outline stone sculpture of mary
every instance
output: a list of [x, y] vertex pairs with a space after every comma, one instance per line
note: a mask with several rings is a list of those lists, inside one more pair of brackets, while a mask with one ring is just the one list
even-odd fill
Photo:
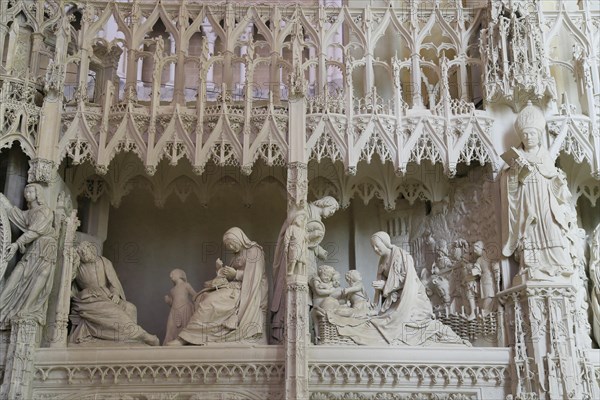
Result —
[[426, 293], [426, 289], [420, 280], [415, 270], [412, 256], [400, 248], [392, 244], [389, 235], [385, 232], [376, 232], [371, 239], [371, 243], [376, 254], [380, 256], [377, 278], [373, 285], [377, 291], [376, 302], [382, 301], [381, 309], [378, 315], [370, 318], [362, 318], [342, 317], [333, 312], [328, 312], [327, 317], [330, 323], [336, 326], [340, 336], [350, 337], [355, 343], [363, 345], [400, 345], [423, 346], [439, 343], [460, 344], [467, 344], [447, 326], [433, 319], [434, 316], [431, 303]]

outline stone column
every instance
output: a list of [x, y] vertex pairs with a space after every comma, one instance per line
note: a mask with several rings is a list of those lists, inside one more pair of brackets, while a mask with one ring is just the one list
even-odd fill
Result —
[[[309, 329], [308, 299], [309, 291], [306, 273], [302, 274], [287, 275], [286, 286], [285, 341], [285, 400], [308, 400], [309, 395], [308, 386], [308, 367], [307, 350], [310, 338]], [[289, 163], [287, 181], [288, 205], [288, 215], [306, 206], [308, 185], [307, 177], [306, 150], [305, 107], [304, 99], [305, 87], [302, 74], [296, 78], [297, 84], [292, 88], [289, 103]]]
[[[4, 49], [6, 35], [9, 31], [8, 27], [3, 23], [3, 19], [5, 18], [0, 18], [0, 49]], [[0, 65], [4, 65], [3, 60], [3, 54], [0, 54]], [[3, 8], [2, 4], [0, 5], [0, 12]]]
[[42, 106], [38, 132], [38, 140], [36, 152], [36, 158], [30, 161], [30, 167], [28, 177], [29, 182], [37, 182], [47, 184], [55, 179], [57, 167], [57, 147], [61, 126], [62, 103], [66, 70], [65, 63], [69, 37], [70, 26], [65, 17], [56, 37], [55, 58], [48, 65], [44, 87], [46, 95]]
[[[207, 41], [208, 55], [206, 55], [207, 59], [213, 56], [215, 49], [215, 45], [217, 36], [213, 29], [211, 24], [207, 21], [202, 24], [202, 28], [205, 35], [205, 40]], [[207, 91], [211, 92], [215, 90], [214, 73], [214, 65], [211, 65], [208, 70], [206, 78], [207, 87]]]
[[39, 76], [40, 60], [40, 53], [43, 49], [43, 42], [44, 38], [41, 33], [35, 32], [37, 33], [32, 33], [32, 50], [30, 62], [30, 70], [31, 74], [35, 77]]
[[585, 345], [578, 340], [579, 327], [575, 319], [575, 310], [576, 288], [570, 284], [555, 284], [548, 282], [528, 282], [499, 293], [498, 299], [505, 305], [506, 315], [506, 325], [509, 329], [509, 344], [512, 349], [512, 378], [513, 392], [517, 399], [557, 400], [562, 399], [600, 399], [600, 393], [592, 364], [587, 354]]
[[54, 286], [50, 296], [48, 308], [48, 320], [43, 335], [42, 346], [67, 348], [68, 330], [68, 318], [70, 309], [71, 287], [74, 264], [75, 242], [75, 232], [79, 225], [79, 221], [77, 217], [77, 210], [73, 210], [69, 216], [62, 215], [61, 228], [61, 236], [58, 243], [59, 251]]
[[40, 326], [35, 320], [24, 318], [13, 320], [11, 324], [11, 331], [3, 380], [0, 389], [0, 399], [31, 399], [31, 384], [34, 372], [34, 354], [40, 331]]
[[307, 349], [310, 338], [308, 331], [309, 324], [308, 299], [309, 289], [308, 291], [307, 275], [288, 275], [287, 286], [285, 345], [285, 358], [286, 362], [285, 367], [285, 386], [286, 400], [308, 400], [309, 396], [308, 385], [308, 370]]

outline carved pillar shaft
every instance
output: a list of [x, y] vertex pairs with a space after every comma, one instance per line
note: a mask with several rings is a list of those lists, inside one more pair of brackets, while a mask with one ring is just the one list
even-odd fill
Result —
[[578, 328], [574, 312], [576, 288], [568, 284], [549, 284], [545, 282], [535, 282], [523, 284], [500, 293], [499, 298], [506, 306], [507, 325], [510, 329], [509, 336], [509, 343], [513, 350], [512, 376], [513, 392], [517, 397], [526, 398], [530, 397], [545, 400], [599, 398], [598, 381], [585, 349], [577, 340]]
[[70, 308], [71, 287], [72, 281], [74, 263], [73, 259], [75, 242], [75, 231], [79, 225], [79, 221], [77, 217], [77, 211], [73, 210], [70, 215], [63, 220], [61, 224], [59, 248], [62, 250], [59, 254], [57, 269], [55, 278], [57, 282], [51, 296], [57, 298], [53, 306], [48, 313], [49, 320], [44, 333], [44, 339], [50, 347], [66, 347], [68, 334], [68, 319]]
[[90, 60], [90, 54], [93, 54], [93, 51], [89, 51], [85, 46], [81, 48], [81, 59], [79, 67], [78, 86], [78, 91], [80, 91], [80, 97], [78, 101], [82, 102], [87, 100], [87, 94], [88, 80]]
[[[8, 27], [2, 22], [3, 18], [0, 17], [0, 49], [4, 49], [6, 35], [9, 31]], [[3, 60], [1, 55], [0, 58], [0, 65], [3, 65]], [[0, 5], [0, 14], [2, 14], [2, 5]]]
[[412, 108], [423, 108], [423, 102], [421, 92], [421, 77], [420, 60], [420, 56], [418, 53], [414, 53], [411, 57], [412, 66], [411, 64], [412, 86], [413, 93], [412, 100], [413, 101]]
[[[31, 160], [28, 181], [33, 182], [49, 183], [53, 181], [56, 173], [57, 165], [57, 150], [61, 125], [62, 103], [66, 70], [65, 63], [69, 38], [68, 32], [71, 27], [66, 20], [63, 20], [56, 39], [55, 58], [48, 66], [46, 74], [45, 87], [46, 95], [42, 106], [38, 132], [38, 140], [35, 159]], [[87, 90], [86, 85], [83, 90]]]
[[10, 340], [10, 330], [0, 330], [0, 383], [2, 382], [5, 374], [5, 370], [7, 359], [8, 351]]
[[34, 369], [34, 353], [37, 346], [40, 327], [36, 321], [29, 319], [19, 319], [12, 322], [11, 327], [10, 341], [7, 354], [9, 354], [6, 361], [6, 365], [4, 373], [4, 378], [0, 387], [0, 399], [31, 399], [31, 383], [33, 379]]
[[[301, 400], [308, 399], [308, 369], [307, 350], [309, 338], [308, 309], [308, 290], [307, 275], [295, 275], [286, 276], [285, 348], [286, 358], [285, 387], [287, 400]], [[305, 113], [304, 92], [306, 88], [299, 84], [290, 99], [289, 104], [290, 111], [289, 120], [289, 152], [288, 159], [289, 163], [287, 181], [288, 205], [288, 214], [306, 206], [308, 185], [307, 174], [306, 153]]]
[[40, 60], [40, 53], [43, 49], [44, 46], [43, 41], [44, 38], [42, 34], [38, 33], [33, 33], [32, 36], [33, 41], [32, 48], [32, 52], [30, 60], [30, 64], [31, 74], [34, 76], [38, 76]]
[[272, 95], [273, 102], [277, 105], [280, 101], [280, 87], [281, 83], [279, 67], [278, 63], [279, 57], [279, 53], [275, 52], [271, 52], [270, 75], [270, 86], [269, 90], [271, 91]]
[[308, 400], [309, 396], [308, 385], [308, 372], [307, 351], [309, 338], [308, 329], [308, 295], [309, 293], [307, 279], [307, 275], [290, 275], [287, 281], [286, 324], [285, 349], [286, 369], [286, 380], [285, 384], [286, 392], [286, 400]]
[[176, 104], [185, 104], [185, 87], [186, 83], [185, 80], [185, 55], [184, 51], [187, 51], [187, 49], [176, 49], [174, 41], [173, 43], [172, 50], [177, 52], [177, 63], [170, 65], [173, 69], [174, 77], [174, 87], [173, 102]]
[[[206, 36], [205, 40], [207, 41], [206, 49], [209, 51], [205, 54], [203, 54], [207, 60], [215, 54], [215, 45], [217, 36], [209, 22], [202, 25], [202, 28]], [[215, 65], [211, 64], [207, 72], [206, 77], [206, 85], [207, 91], [211, 92], [215, 90], [214, 71], [214, 66]]]
[[125, 95], [125, 99], [128, 99], [135, 94], [137, 94], [138, 66], [137, 52], [130, 48], [127, 53], [126, 74]]

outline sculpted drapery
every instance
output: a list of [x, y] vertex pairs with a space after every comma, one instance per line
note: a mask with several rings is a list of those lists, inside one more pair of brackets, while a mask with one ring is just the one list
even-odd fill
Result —
[[188, 324], [179, 334], [179, 341], [169, 342], [170, 345], [183, 344], [193, 344], [200, 345], [212, 342], [227, 342], [260, 339], [264, 333], [264, 325], [268, 296], [264, 254], [261, 246], [249, 239], [240, 228], [231, 228], [224, 234], [223, 242], [235, 255], [228, 269], [236, 270], [226, 278], [230, 281], [225, 287], [214, 288], [208, 288], [200, 292], [196, 300], [196, 309]]
[[134, 305], [126, 301], [124, 291], [111, 262], [107, 259], [97, 255], [95, 246], [88, 242], [84, 242], [77, 248], [81, 261], [74, 270], [72, 289], [71, 318], [73, 328], [69, 338], [69, 342], [79, 344], [94, 341], [98, 339], [114, 342], [141, 342], [151, 345], [158, 345], [158, 338], [148, 333], [137, 324], [137, 311]]
[[514, 253], [520, 264], [520, 274], [531, 280], [547, 280], [562, 275], [570, 275], [573, 271], [567, 236], [569, 228], [570, 199], [571, 195], [567, 187], [565, 173], [556, 167], [548, 152], [541, 144], [541, 136], [545, 129], [545, 120], [541, 110], [530, 104], [519, 113], [516, 123], [516, 128], [522, 141], [522, 148], [514, 148], [502, 156], [511, 166], [505, 174], [506, 193], [507, 237], [503, 251], [503, 255], [508, 257]]
[[[318, 260], [325, 260], [327, 257], [327, 251], [320, 245], [325, 235], [325, 227], [321, 219], [327, 218], [334, 214], [339, 208], [339, 203], [332, 196], [326, 196], [308, 204], [305, 209], [298, 212], [304, 212], [307, 216], [306, 229], [307, 249], [305, 258], [306, 264], [306, 272], [309, 278], [317, 272]], [[289, 226], [293, 223], [297, 213], [292, 213], [288, 218], [282, 227], [279, 234], [273, 264], [273, 296], [271, 304], [271, 340], [276, 343], [282, 342], [283, 335], [285, 316], [286, 267], [287, 259], [286, 234]]]
[[9, 220], [24, 233], [9, 247], [7, 259], [11, 259], [19, 249], [23, 256], [1, 287], [0, 300], [0, 326], [8, 323], [14, 318], [31, 318], [41, 324], [45, 323], [48, 297], [52, 288], [53, 276], [57, 253], [56, 233], [53, 226], [54, 220], [54, 214], [42, 199], [42, 187], [38, 184], [30, 184], [25, 187], [24, 195], [28, 205], [28, 210], [21, 210], [11, 205], [4, 195], [0, 194], [0, 205], [7, 211]]
[[333, 312], [328, 312], [327, 317], [330, 323], [336, 325], [339, 335], [350, 337], [355, 343], [363, 345], [387, 345], [391, 344], [420, 346], [443, 342], [447, 343], [464, 344], [463, 340], [459, 337], [447, 326], [433, 319], [433, 310], [425, 288], [416, 273], [412, 256], [400, 248], [391, 244], [390, 236], [384, 232], [378, 232], [371, 237], [372, 244], [375, 251], [380, 257], [377, 278], [373, 285], [378, 290], [376, 301], [382, 300], [381, 310], [377, 316], [369, 318], [362, 318], [342, 317]]

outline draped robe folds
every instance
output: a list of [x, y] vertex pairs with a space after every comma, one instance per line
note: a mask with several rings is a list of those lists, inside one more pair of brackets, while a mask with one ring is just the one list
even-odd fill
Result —
[[[273, 270], [274, 281], [273, 296], [271, 303], [272, 323], [272, 339], [276, 342], [281, 342], [283, 339], [283, 330], [285, 318], [286, 284], [287, 263], [286, 244], [286, 233], [289, 226], [294, 222], [295, 214], [292, 214], [285, 222], [280, 231], [277, 242], [274, 259]], [[306, 271], [309, 279], [316, 272], [318, 261], [317, 252], [325, 232], [320, 232], [323, 228], [318, 207], [308, 203], [305, 210], [308, 216], [306, 228], [307, 232], [307, 236], [314, 232], [319, 231], [318, 233], [320, 238], [312, 241], [312, 245], [307, 249], [305, 258], [306, 264]], [[312, 305], [312, 296], [309, 296], [309, 305]]]
[[[8, 214], [10, 221], [16, 225], [23, 233], [16, 242], [20, 248], [27, 246], [23, 256], [17, 264], [3, 286], [0, 295], [0, 325], [4, 325], [15, 317], [21, 317], [32, 318], [41, 324], [45, 323], [48, 297], [52, 288], [54, 268], [57, 256], [57, 244], [53, 224], [54, 216], [52, 210], [44, 205], [38, 205], [28, 210], [21, 210], [15, 207], [11, 208]], [[32, 293], [38, 282], [44, 283], [40, 293]]]
[[367, 318], [342, 317], [331, 311], [327, 313], [328, 321], [337, 327], [338, 335], [349, 337], [356, 343], [362, 345], [405, 345], [422, 346], [441, 342], [445, 343], [464, 344], [463, 340], [454, 333], [451, 328], [433, 319], [433, 310], [425, 288], [416, 274], [412, 257], [398, 247], [393, 245], [389, 259], [382, 258], [378, 270], [378, 280], [385, 280], [385, 284], [382, 290], [383, 303], [379, 315]]
[[212, 342], [228, 342], [248, 340], [260, 338], [264, 333], [264, 320], [268, 297], [268, 291], [266, 278], [264, 253], [260, 246], [254, 244], [248, 248], [242, 248], [231, 263], [231, 267], [237, 270], [236, 277], [225, 287], [205, 289], [199, 293], [196, 302], [196, 309], [187, 326], [179, 333], [179, 337], [188, 343], [200, 345]]
[[508, 217], [508, 234], [507, 241], [503, 249], [503, 255], [508, 257], [516, 251], [523, 269], [521, 273], [527, 271], [530, 279], [540, 280], [549, 279], [560, 274], [570, 275], [573, 271], [567, 236], [570, 192], [561, 176], [561, 171], [555, 167], [546, 149], [540, 148], [536, 154], [529, 154], [518, 150], [521, 156], [527, 160], [531, 166], [529, 173], [515, 164], [507, 172], [505, 181], [508, 198], [506, 213]]
[[[82, 263], [75, 272], [76, 276], [72, 288], [72, 295], [71, 318], [75, 323], [69, 338], [70, 343], [84, 343], [95, 339], [110, 340], [118, 342], [141, 341], [146, 333], [137, 323], [137, 311], [134, 305], [126, 301], [125, 294], [111, 262], [103, 257], [97, 257], [95, 261], [88, 263]], [[111, 298], [112, 294], [118, 296], [119, 304], [115, 303]]]

